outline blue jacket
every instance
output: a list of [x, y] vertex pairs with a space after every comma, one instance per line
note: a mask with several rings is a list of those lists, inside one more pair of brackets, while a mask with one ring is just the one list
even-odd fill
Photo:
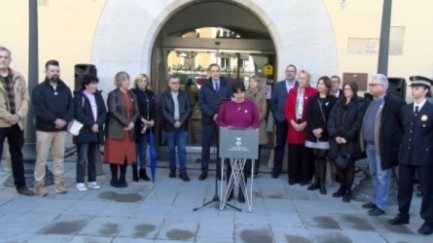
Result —
[[74, 104], [71, 90], [69, 88], [64, 82], [60, 80], [58, 81], [56, 90], [54, 90], [47, 79], [39, 84], [33, 89], [32, 94], [32, 102], [35, 113], [36, 123], [36, 130], [41, 131], [49, 132], [66, 131], [67, 125], [61, 129], [55, 128], [54, 120], [58, 119], [62, 119], [69, 123], [71, 122], [74, 116]]
[[400, 164], [419, 166], [433, 166], [433, 147], [432, 149], [433, 141], [433, 104], [427, 101], [419, 111], [416, 117], [414, 115], [414, 105], [413, 103], [403, 107], [401, 110], [402, 116], [402, 120], [404, 131], [400, 146], [398, 159]]
[[[286, 85], [286, 81], [284, 80], [280, 81], [275, 84], [272, 90], [271, 99], [271, 111], [273, 116], [276, 121], [281, 123], [285, 121], [286, 119], [285, 111], [284, 110], [286, 99], [288, 95], [288, 91]], [[298, 86], [298, 83], [295, 79], [295, 87]]]
[[223, 99], [228, 99], [232, 97], [232, 87], [229, 81], [225, 77], [220, 77], [220, 84], [218, 92], [215, 91], [211, 79], [206, 80], [202, 86], [198, 95], [198, 103], [200, 108], [202, 112], [202, 123], [210, 123], [214, 122], [213, 120], [213, 116], [218, 113], [218, 108], [220, 104], [225, 100]]

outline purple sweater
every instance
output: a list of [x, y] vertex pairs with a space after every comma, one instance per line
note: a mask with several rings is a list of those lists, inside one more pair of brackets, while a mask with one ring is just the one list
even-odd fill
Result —
[[217, 123], [219, 127], [245, 128], [259, 128], [260, 123], [258, 110], [254, 102], [246, 98], [243, 103], [237, 103], [234, 101], [226, 102], [221, 105], [219, 109]]

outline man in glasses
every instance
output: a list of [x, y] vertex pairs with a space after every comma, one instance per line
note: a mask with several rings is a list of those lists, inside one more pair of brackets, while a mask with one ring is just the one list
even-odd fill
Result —
[[388, 92], [388, 78], [382, 74], [375, 74], [369, 84], [369, 89], [373, 99], [367, 101], [363, 107], [364, 117], [360, 133], [360, 138], [361, 150], [366, 152], [369, 165], [369, 169], [373, 182], [374, 193], [372, 202], [366, 203], [361, 207], [369, 209], [368, 214], [371, 216], [378, 216], [384, 214], [388, 206], [389, 194], [391, 183], [392, 168], [398, 164], [398, 152], [403, 133], [403, 127], [401, 117], [401, 108], [407, 103], [399, 97]]

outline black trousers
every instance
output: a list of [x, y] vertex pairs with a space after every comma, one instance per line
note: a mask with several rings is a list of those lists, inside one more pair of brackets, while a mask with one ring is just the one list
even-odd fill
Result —
[[[210, 159], [210, 149], [214, 138], [218, 138], [219, 132], [218, 128], [216, 124], [217, 123], [211, 122], [213, 123], [202, 123], [202, 141], [201, 162], [201, 168], [202, 172], [208, 172], [208, 170]], [[218, 174], [221, 169], [221, 167], [219, 155], [219, 150], [217, 145], [217, 172]]]
[[408, 215], [409, 213], [411, 202], [413, 195], [413, 191], [415, 175], [415, 171], [417, 173], [419, 178], [421, 189], [422, 197], [422, 201], [421, 205], [420, 216], [426, 221], [424, 223], [433, 224], [433, 166], [415, 166], [399, 164], [399, 168], [398, 196], [399, 211], [400, 213]]
[[281, 123], [280, 122], [276, 122], [276, 134], [275, 132], [276, 138], [276, 144], [274, 148], [274, 155], [273, 172], [276, 173], [280, 173], [282, 169], [282, 163], [284, 155], [284, 151], [286, 143], [287, 134], [288, 128], [288, 123], [289, 122], [285, 121]]
[[3, 154], [3, 145], [6, 138], [7, 138], [9, 146], [9, 150], [11, 155], [12, 165], [12, 171], [14, 179], [14, 182], [16, 189], [26, 186], [24, 174], [24, 169], [22, 149], [24, 141], [23, 132], [17, 124], [10, 127], [0, 128], [0, 156], [4, 155]]
[[302, 145], [289, 144], [288, 147], [289, 148], [288, 155], [288, 170], [289, 182], [294, 183], [307, 183], [311, 179], [312, 175], [312, 171], [313, 165], [312, 161], [311, 150], [307, 148], [302, 144]]

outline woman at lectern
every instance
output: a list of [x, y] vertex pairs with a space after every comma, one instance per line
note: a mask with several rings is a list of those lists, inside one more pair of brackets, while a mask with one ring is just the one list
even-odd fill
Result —
[[[218, 118], [217, 123], [220, 129], [229, 129], [233, 128], [250, 129], [258, 129], [260, 124], [259, 115], [257, 108], [255, 104], [252, 100], [245, 99], [245, 85], [241, 82], [236, 82], [232, 88], [234, 98], [230, 101], [224, 103], [220, 106], [218, 114]], [[244, 203], [245, 199], [239, 187], [238, 198], [239, 202]], [[226, 176], [228, 182], [231, 175], [232, 169], [229, 163]], [[229, 202], [233, 197], [234, 193], [232, 189], [229, 195], [228, 200]], [[245, 182], [246, 184], [247, 176], [246, 169], [244, 166], [244, 174]]]

